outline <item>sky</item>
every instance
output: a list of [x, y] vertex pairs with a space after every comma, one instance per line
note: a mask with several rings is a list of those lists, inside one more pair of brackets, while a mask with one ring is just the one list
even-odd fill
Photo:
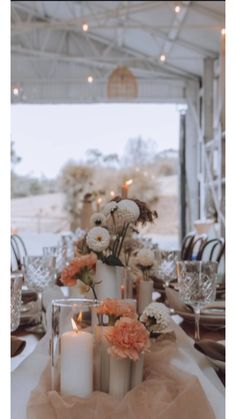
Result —
[[49, 178], [56, 177], [67, 161], [71, 159], [77, 161], [85, 160], [87, 149], [98, 149], [104, 154], [117, 153], [121, 158], [124, 151], [127, 140], [141, 136], [145, 140], [155, 140], [157, 144], [157, 152], [171, 148], [178, 149], [179, 143], [179, 113], [175, 104], [85, 104], [67, 105], [11, 105], [11, 139], [14, 143], [15, 152], [23, 159], [15, 168], [16, 174], [38, 176], [44, 175]]

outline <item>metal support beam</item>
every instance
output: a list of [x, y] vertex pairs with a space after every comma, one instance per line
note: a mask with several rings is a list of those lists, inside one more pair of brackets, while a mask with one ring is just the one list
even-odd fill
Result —
[[213, 122], [213, 91], [214, 69], [214, 60], [210, 57], [204, 58], [203, 81], [203, 110], [204, 142], [206, 143], [214, 137]]
[[180, 217], [181, 235], [180, 239], [182, 243], [182, 241], [185, 236], [187, 232], [186, 227], [186, 114], [184, 113], [180, 113], [180, 140], [179, 149], [180, 171], [180, 188], [179, 186], [180, 192]]

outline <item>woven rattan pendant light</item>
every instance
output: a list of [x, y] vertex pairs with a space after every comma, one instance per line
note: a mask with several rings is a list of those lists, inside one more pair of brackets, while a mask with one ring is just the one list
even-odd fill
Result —
[[133, 74], [126, 66], [118, 66], [111, 74], [108, 79], [107, 94], [108, 98], [136, 98], [138, 95], [138, 85], [136, 77]]

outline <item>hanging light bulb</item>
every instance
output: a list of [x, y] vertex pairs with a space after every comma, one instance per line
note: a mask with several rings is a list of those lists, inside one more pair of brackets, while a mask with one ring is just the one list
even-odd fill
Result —
[[87, 79], [88, 83], [92, 83], [93, 82], [93, 78], [90, 74], [90, 77], [89, 75]]
[[84, 23], [82, 26], [83, 31], [86, 32], [88, 31], [89, 27], [87, 23]]
[[175, 13], [179, 13], [181, 11], [181, 7], [178, 5], [176, 5], [174, 11], [175, 9]]
[[13, 95], [18, 96], [20, 91], [18, 87], [13, 87], [12, 92], [13, 90]]
[[166, 56], [163, 54], [160, 55], [160, 60], [161, 62], [165, 62], [166, 60]]

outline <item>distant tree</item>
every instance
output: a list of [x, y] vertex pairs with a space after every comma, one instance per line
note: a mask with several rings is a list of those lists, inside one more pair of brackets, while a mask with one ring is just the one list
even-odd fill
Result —
[[17, 155], [15, 150], [14, 147], [14, 143], [15, 142], [11, 141], [11, 160], [12, 170], [14, 169], [15, 165], [19, 163], [22, 159]]
[[114, 154], [109, 154], [104, 156], [103, 159], [103, 163], [104, 161], [105, 165], [107, 165], [111, 166], [111, 167], [115, 165], [116, 167], [119, 163], [119, 158], [117, 154], [113, 153]]
[[101, 164], [103, 159], [103, 155], [102, 152], [97, 149], [90, 149], [86, 151], [87, 156], [87, 160], [86, 163], [90, 165], [97, 165]]
[[85, 195], [89, 192], [92, 184], [92, 180], [93, 170], [90, 166], [84, 165], [80, 165], [73, 161], [69, 161], [64, 167], [61, 174], [60, 181], [60, 186], [62, 190], [65, 194], [66, 199], [65, 208], [68, 214], [70, 225], [71, 230], [74, 231], [78, 227], [80, 220], [81, 208], [81, 204]]
[[128, 140], [125, 149], [124, 159], [123, 160], [124, 166], [128, 166], [130, 167], [135, 166], [139, 167], [148, 164], [152, 163], [155, 157], [157, 144], [156, 145], [156, 141], [149, 139], [150, 140], [145, 140], [140, 137], [136, 138], [132, 138]]

